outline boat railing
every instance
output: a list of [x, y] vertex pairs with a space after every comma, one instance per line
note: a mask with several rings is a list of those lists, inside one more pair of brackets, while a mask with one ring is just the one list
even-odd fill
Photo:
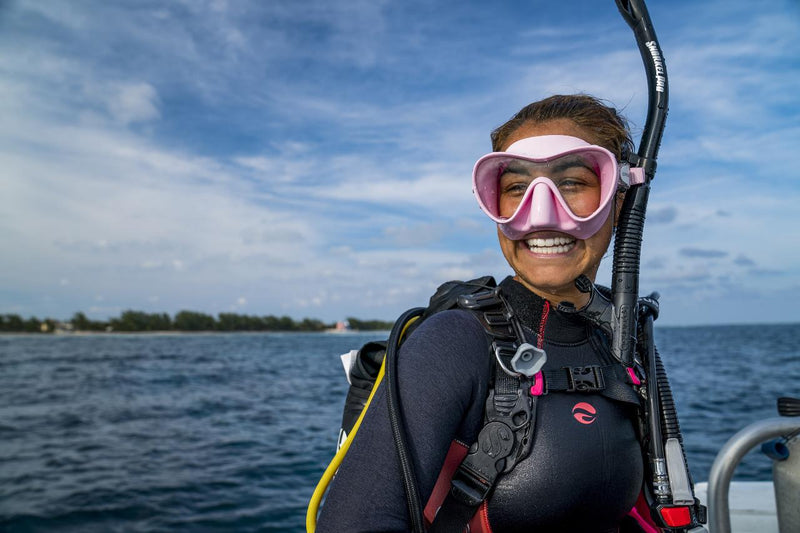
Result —
[[710, 471], [707, 500], [709, 533], [731, 533], [731, 524], [729, 504], [729, 493], [731, 481], [736, 468], [744, 456], [755, 447], [760, 444], [779, 437], [783, 437], [800, 432], [800, 419], [787, 417], [775, 417], [753, 423], [744, 428], [730, 438], [717, 455]]

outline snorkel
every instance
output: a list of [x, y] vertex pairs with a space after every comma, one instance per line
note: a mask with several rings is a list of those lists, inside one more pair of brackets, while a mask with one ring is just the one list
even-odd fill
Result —
[[645, 68], [648, 86], [648, 107], [646, 121], [637, 153], [628, 156], [631, 166], [644, 168], [644, 183], [631, 187], [626, 193], [618, 222], [614, 248], [612, 287], [614, 314], [613, 321], [612, 354], [627, 367], [632, 367], [636, 336], [637, 308], [641, 246], [646, 208], [649, 196], [650, 183], [655, 176], [657, 155], [659, 150], [668, 110], [668, 82], [666, 68], [658, 41], [644, 1], [640, 0], [615, 0], [620, 12], [634, 33]]
[[[665, 371], [654, 345], [653, 323], [658, 314], [657, 293], [640, 300], [638, 296], [640, 255], [646, 208], [668, 110], [668, 81], [665, 62], [644, 0], [616, 0], [619, 11], [634, 33], [645, 68], [648, 86], [648, 107], [646, 121], [637, 153], [627, 155], [630, 166], [644, 168], [644, 182], [633, 186], [627, 191], [620, 214], [615, 238], [611, 296], [614, 305], [602, 306], [600, 297], [593, 310], [595, 320], [603, 323], [607, 332], [610, 326], [612, 355], [633, 372], [635, 349], [638, 341], [643, 360], [646, 382], [649, 443], [648, 455], [649, 479], [646, 483], [649, 489], [645, 491], [652, 518], [663, 528], [680, 531], [706, 531], [699, 523], [705, 523], [705, 509], [696, 501], [686, 463], [677, 415]], [[598, 295], [596, 287], [583, 287], [592, 291], [592, 301]]]
[[[575, 313], [601, 329], [611, 338], [611, 354], [627, 368], [633, 379], [638, 369], [644, 374], [647, 418], [647, 474], [645, 495], [652, 519], [662, 528], [673, 531], [705, 531], [699, 523], [706, 523], [705, 508], [695, 499], [691, 480], [687, 467], [677, 415], [666, 373], [654, 344], [653, 323], [658, 315], [658, 293], [639, 299], [639, 267], [646, 208], [668, 110], [668, 81], [665, 62], [644, 0], [616, 0], [619, 11], [634, 33], [645, 68], [648, 86], [648, 105], [646, 121], [637, 153], [626, 155], [632, 171], [642, 169], [644, 176], [642, 183], [632, 183], [626, 193], [619, 215], [615, 240], [611, 292], [598, 288], [585, 276], [580, 276], [574, 283], [581, 292], [590, 294], [589, 304], [580, 309], [563, 304], [558, 309]], [[638, 344], [642, 367], [635, 355]]]

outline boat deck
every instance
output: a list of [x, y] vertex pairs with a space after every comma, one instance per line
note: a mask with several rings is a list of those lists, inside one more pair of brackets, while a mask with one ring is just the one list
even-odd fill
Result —
[[[772, 481], [756, 482], [734, 482], [730, 484], [729, 497], [729, 503], [731, 522], [731, 532], [736, 533], [779, 533], [776, 511], [776, 504]], [[695, 490], [696, 497], [700, 499], [703, 504], [707, 506], [707, 482], [696, 483]]]

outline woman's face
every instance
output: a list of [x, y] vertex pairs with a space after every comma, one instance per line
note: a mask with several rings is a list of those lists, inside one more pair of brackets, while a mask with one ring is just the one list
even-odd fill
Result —
[[[498, 229], [500, 245], [506, 259], [516, 274], [516, 279], [532, 291], [556, 304], [566, 300], [580, 308], [588, 302], [588, 295], [579, 292], [574, 285], [574, 280], [583, 273], [594, 282], [601, 260], [610, 244], [613, 230], [613, 219], [617, 209], [612, 209], [608, 219], [597, 233], [586, 239], [578, 239], [557, 231], [533, 231], [520, 240], [511, 240]], [[504, 152], [512, 143], [525, 138], [544, 135], [567, 135], [580, 138], [592, 144], [597, 143], [590, 131], [579, 126], [569, 119], [555, 119], [541, 123], [525, 123], [512, 133], [500, 149]], [[581, 186], [561, 193], [573, 195], [570, 203], [576, 215], [581, 216], [581, 205], [596, 206], [599, 193], [599, 181], [587, 176], [581, 182]], [[518, 187], [504, 187], [501, 181], [499, 204], [500, 216], [510, 217], [516, 209], [522, 196]]]

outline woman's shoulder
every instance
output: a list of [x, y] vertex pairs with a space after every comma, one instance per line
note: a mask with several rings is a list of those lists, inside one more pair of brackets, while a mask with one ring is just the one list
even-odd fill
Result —
[[476, 337], [485, 337], [484, 329], [480, 322], [473, 312], [463, 309], [450, 309], [435, 313], [423, 321], [413, 332], [409, 338], [409, 342], [412, 338], [419, 337], [431, 337], [448, 338], [448, 340], [455, 340], [450, 337], [473, 337], [472, 340]]
[[452, 309], [436, 313], [428, 318], [417, 327], [402, 346], [401, 351], [408, 357], [423, 357], [430, 364], [438, 365], [451, 361], [456, 361], [462, 364], [466, 364], [470, 361], [485, 361], [489, 345], [489, 340], [482, 325], [472, 312], [461, 309]]

